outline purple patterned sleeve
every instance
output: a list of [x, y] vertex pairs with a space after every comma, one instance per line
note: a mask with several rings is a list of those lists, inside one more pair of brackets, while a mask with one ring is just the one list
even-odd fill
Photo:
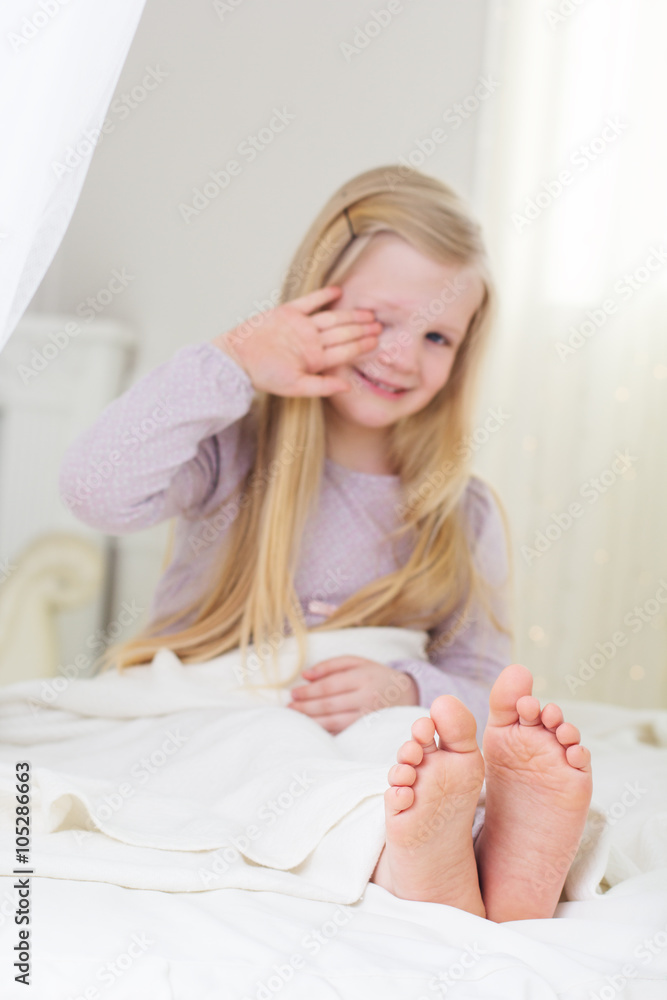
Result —
[[95, 422], [68, 447], [61, 465], [59, 483], [61, 499], [80, 520], [105, 533], [123, 534], [143, 529], [175, 516], [199, 509], [216, 487], [221, 475], [233, 476], [239, 420], [249, 409], [255, 391], [250, 378], [230, 356], [210, 341], [182, 347], [169, 360], [157, 366], [106, 407]]
[[[453, 694], [466, 704], [477, 720], [477, 739], [480, 744], [488, 716], [488, 700], [490, 689], [502, 669], [511, 662], [512, 648], [511, 637], [496, 629], [481, 606], [473, 603], [466, 616], [457, 611], [429, 631], [429, 662], [405, 659], [391, 662], [391, 666], [412, 676], [419, 688], [419, 703], [427, 708], [441, 694]], [[491, 492], [480, 479], [472, 478], [467, 497], [467, 509], [474, 538], [473, 557], [476, 567], [491, 589], [489, 599], [495, 615], [505, 626], [509, 628], [509, 569], [504, 527], [500, 512]], [[451, 634], [459, 626], [457, 634]]]

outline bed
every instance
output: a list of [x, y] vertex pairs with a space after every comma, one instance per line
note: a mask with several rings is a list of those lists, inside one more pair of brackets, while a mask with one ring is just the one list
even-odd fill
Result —
[[[359, 720], [336, 737], [286, 708], [287, 690], [257, 690], [242, 684], [237, 650], [197, 665], [185, 665], [166, 648], [147, 666], [91, 678], [71, 678], [54, 693], [42, 679], [14, 683], [0, 689], [1, 868], [0, 907], [0, 995], [53, 1000], [138, 1000], [267, 1000], [271, 998], [420, 1000], [444, 996], [472, 1000], [556, 1000], [664, 1000], [667, 995], [667, 711], [627, 709], [590, 702], [562, 702], [566, 718], [579, 727], [593, 757], [594, 791], [587, 826], [554, 918], [496, 924], [448, 906], [399, 899], [368, 881], [383, 841], [383, 794], [388, 769], [422, 707], [390, 707]], [[308, 662], [351, 651], [384, 661], [423, 652], [426, 633], [404, 629], [359, 627], [310, 635]], [[31, 762], [32, 843], [26, 864], [17, 863], [14, 827], [16, 762]], [[30, 864], [30, 989], [15, 981], [16, 909], [21, 906], [15, 884]], [[280, 650], [280, 671], [292, 671], [296, 653], [288, 638]]]

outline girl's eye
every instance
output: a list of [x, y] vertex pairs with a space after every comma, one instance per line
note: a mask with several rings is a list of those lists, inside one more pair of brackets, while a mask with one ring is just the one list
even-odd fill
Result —
[[425, 335], [428, 337], [435, 336], [441, 338], [441, 342], [446, 346], [451, 346], [451, 340], [444, 335], [437, 331], [431, 331]]
[[[438, 331], [431, 331], [425, 334], [426, 337], [436, 337], [440, 338], [440, 344], [442, 345], [451, 347], [452, 343], [451, 339]], [[378, 322], [380, 322], [384, 330], [388, 330], [392, 328], [392, 323], [388, 320], [384, 320], [380, 317], [376, 316]]]

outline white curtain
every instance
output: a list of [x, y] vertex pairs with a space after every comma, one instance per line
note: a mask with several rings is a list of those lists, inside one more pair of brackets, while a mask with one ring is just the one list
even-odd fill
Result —
[[66, 231], [97, 145], [105, 138], [100, 130], [146, 0], [87, 0], [77, 3], [66, 0], [3, 0], [0, 12], [0, 30], [4, 49], [0, 64], [0, 134], [3, 140], [0, 161], [0, 350], [6, 343], [42, 280]]
[[532, 668], [539, 696], [611, 701], [636, 706], [667, 706], [667, 466], [663, 442], [667, 421], [667, 144], [664, 96], [664, 45], [667, 34], [667, 6], [660, 0], [512, 0], [491, 3], [488, 66], [499, 82], [496, 94], [480, 111], [479, 163], [474, 203], [488, 237], [503, 306], [486, 380], [485, 401], [503, 405], [510, 415], [500, 431], [478, 450], [478, 469], [497, 485], [510, 517], [514, 556], [518, 659]]

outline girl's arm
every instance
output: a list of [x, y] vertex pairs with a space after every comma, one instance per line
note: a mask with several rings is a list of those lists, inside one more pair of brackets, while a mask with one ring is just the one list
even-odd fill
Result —
[[76, 517], [105, 533], [124, 534], [148, 527], [175, 516], [197, 512], [215, 490], [221, 475], [233, 486], [239, 419], [248, 412], [255, 390], [250, 377], [231, 356], [209, 341], [182, 347], [174, 356], [148, 373], [104, 409], [94, 424], [68, 447], [62, 462], [59, 480], [60, 497]]
[[[409, 659], [391, 661], [391, 666], [410, 675], [415, 681], [419, 690], [419, 704], [429, 707], [434, 699], [442, 694], [454, 694], [473, 712], [477, 721], [477, 738], [480, 743], [489, 712], [488, 700], [491, 687], [502, 669], [512, 661], [512, 638], [495, 628], [480, 605], [472, 605], [466, 617], [457, 611], [429, 631], [431, 642], [428, 662]], [[473, 479], [468, 491], [467, 509], [474, 538], [473, 557], [477, 568], [492, 589], [489, 596], [496, 616], [505, 626], [509, 627], [508, 556], [502, 517], [490, 490], [479, 480]], [[452, 635], [457, 624], [461, 629]]]

